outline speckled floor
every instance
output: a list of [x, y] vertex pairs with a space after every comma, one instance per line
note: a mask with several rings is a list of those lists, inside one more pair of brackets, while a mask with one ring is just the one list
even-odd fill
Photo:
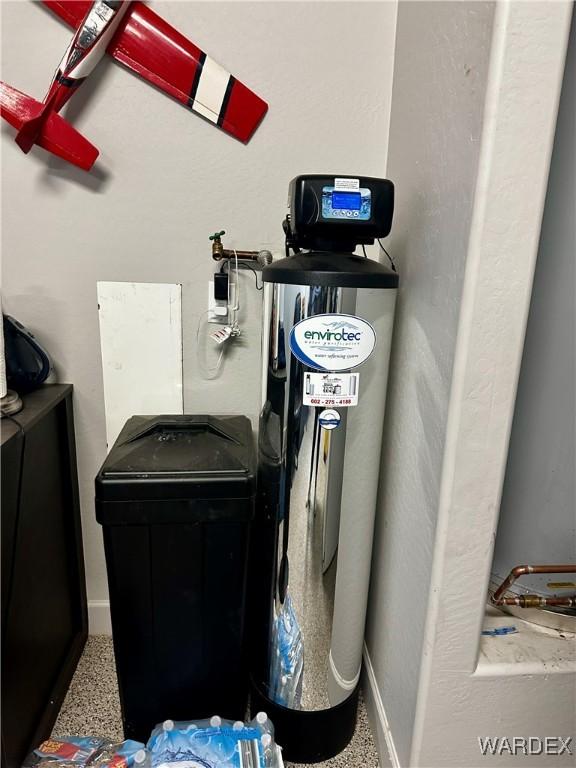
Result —
[[[121, 720], [113, 651], [111, 638], [104, 636], [91, 636], [89, 640], [71, 684], [69, 691], [53, 731], [53, 735], [80, 734], [104, 735], [117, 740], [122, 740]], [[349, 747], [338, 756], [317, 766], [329, 768], [378, 768], [378, 760], [363, 700], [361, 701], [356, 732]]]

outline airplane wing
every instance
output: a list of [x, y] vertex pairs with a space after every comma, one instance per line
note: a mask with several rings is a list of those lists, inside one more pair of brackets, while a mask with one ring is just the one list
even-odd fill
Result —
[[[267, 111], [268, 104], [167, 23], [142, 2], [132, 2], [107, 50], [117, 60], [166, 93], [228, 133], [244, 142], [249, 140]], [[91, 4], [90, 0], [43, 0], [44, 4], [72, 27], [76, 28], [84, 18]]]

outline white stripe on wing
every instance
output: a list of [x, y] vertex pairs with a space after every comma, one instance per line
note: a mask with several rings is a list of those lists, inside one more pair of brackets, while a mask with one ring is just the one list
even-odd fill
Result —
[[217, 123], [227, 88], [230, 74], [212, 59], [210, 57], [206, 57], [203, 67], [197, 91], [193, 102], [192, 109], [212, 122]]

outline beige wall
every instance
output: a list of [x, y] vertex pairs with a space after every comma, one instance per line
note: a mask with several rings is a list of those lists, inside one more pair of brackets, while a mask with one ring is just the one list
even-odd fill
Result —
[[[516, 619], [517, 632], [501, 644], [480, 634], [485, 624], [508, 622], [507, 618], [486, 619], [487, 588], [547, 183], [572, 3], [511, 3], [491, 5], [471, 3], [401, 3], [399, 7], [389, 150], [388, 173], [398, 183], [398, 212], [392, 244], [400, 266], [401, 280], [391, 377], [367, 640], [370, 708], [382, 744], [387, 740], [393, 765], [434, 768], [508, 764], [506, 756], [482, 756], [477, 737], [552, 736], [570, 734], [574, 724], [576, 660], [570, 640], [536, 631], [533, 624]], [[545, 760], [555, 766], [572, 764], [567, 753]], [[541, 767], [542, 755], [510, 759]]]
[[[396, 9], [395, 3], [162, 2], [153, 5], [169, 21], [270, 102], [270, 111], [248, 147], [236, 142], [113, 63], [105, 60], [71, 103], [67, 116], [102, 151], [98, 169], [87, 176], [35, 150], [26, 158], [12, 142], [13, 130], [2, 125], [2, 237], [4, 309], [27, 325], [53, 355], [61, 380], [73, 383], [88, 592], [91, 603], [108, 598], [100, 531], [93, 511], [93, 479], [106, 451], [96, 295], [97, 280], [183, 282], [184, 403], [189, 412], [244, 412], [254, 418], [258, 412], [260, 371], [260, 300], [249, 272], [243, 280], [247, 305], [242, 316], [243, 334], [216, 381], [205, 382], [197, 367], [195, 346], [198, 317], [206, 309], [208, 280], [213, 269], [207, 235], [219, 228], [227, 229], [230, 246], [283, 250], [281, 222], [285, 212], [288, 180], [302, 172], [383, 174], [386, 156]], [[38, 3], [2, 2], [2, 79], [37, 97], [42, 96], [71, 33]]]
[[378, 514], [374, 545], [372, 580], [368, 614], [367, 649], [401, 764], [408, 765], [419, 680], [420, 661], [428, 597], [452, 371], [477, 172], [493, 17], [492, 3], [406, 2], [399, 3], [387, 174], [396, 183], [396, 211], [389, 245], [401, 273], [390, 371]]
[[[575, 137], [576, 99], [576, 16], [573, 17], [546, 202], [516, 405], [492, 571], [501, 579], [516, 565], [526, 562], [574, 562], [576, 558], [576, 483], [574, 471], [576, 464], [576, 422], [574, 416], [576, 396], [576, 326], [575, 273], [576, 229], [574, 218], [576, 207], [575, 171], [576, 165]], [[544, 591], [548, 577], [523, 582], [531, 588], [536, 584]]]

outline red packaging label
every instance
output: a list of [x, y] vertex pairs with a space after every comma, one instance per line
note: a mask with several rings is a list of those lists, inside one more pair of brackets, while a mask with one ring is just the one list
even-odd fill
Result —
[[45, 740], [36, 751], [46, 755], [54, 755], [61, 758], [68, 759], [74, 759], [78, 752], [78, 747], [70, 742], [65, 742], [54, 740]]
[[127, 764], [127, 760], [123, 756], [119, 755], [115, 755], [108, 764], [110, 768], [126, 768]]

